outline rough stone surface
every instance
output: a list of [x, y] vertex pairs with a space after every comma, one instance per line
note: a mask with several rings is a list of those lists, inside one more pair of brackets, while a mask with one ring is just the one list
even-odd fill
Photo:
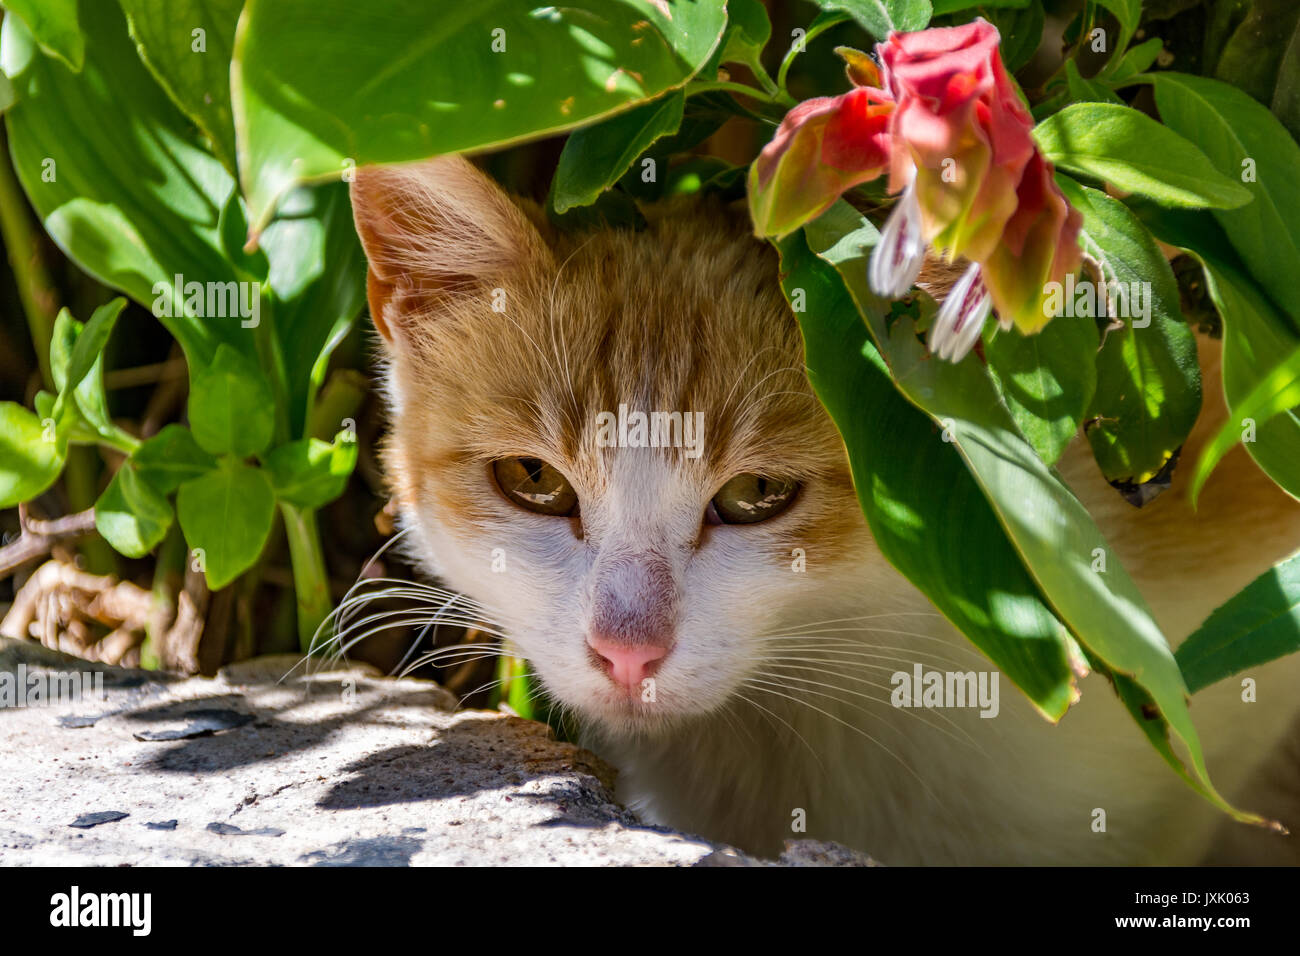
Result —
[[556, 741], [542, 724], [488, 711], [455, 711], [453, 695], [431, 682], [388, 679], [362, 667], [304, 675], [293, 657], [267, 658], [225, 669], [214, 679], [182, 679], [91, 664], [50, 651], [33, 642], [0, 639], [0, 678], [24, 670], [27, 677], [102, 671], [104, 691], [79, 700], [0, 709], [0, 865], [620, 865], [864, 865], [870, 858], [833, 844], [792, 840], [780, 861], [761, 861], [702, 839], [642, 824], [612, 799], [613, 770], [596, 756], [574, 745]]

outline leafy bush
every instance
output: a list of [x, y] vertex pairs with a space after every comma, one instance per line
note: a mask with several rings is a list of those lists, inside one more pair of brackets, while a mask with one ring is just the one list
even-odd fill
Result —
[[[1196, 488], [1238, 439], [1278, 486], [1300, 497], [1300, 145], [1300, 22], [1286, 4], [1166, 0], [825, 0], [764, 5], [754, 0], [581, 0], [558, 9], [511, 1], [430, 12], [424, 0], [388, 0], [370, 7], [340, 0], [0, 0], [8, 10], [0, 40], [1, 92], [14, 169], [50, 237], [85, 272], [152, 310], [185, 354], [190, 384], [187, 420], [142, 441], [112, 421], [102, 382], [103, 354], [124, 300], [99, 308], [82, 324], [65, 310], [35, 337], [50, 382], [31, 408], [0, 404], [0, 507], [32, 500], [56, 480], [73, 445], [102, 445], [125, 457], [96, 502], [96, 528], [120, 554], [139, 558], [163, 543], [175, 522], [212, 588], [224, 588], [255, 564], [280, 513], [292, 554], [300, 635], [305, 649], [332, 607], [314, 511], [340, 495], [357, 458], [350, 422], [323, 418], [319, 394], [332, 351], [355, 324], [364, 299], [364, 264], [350, 219], [346, 185], [355, 166], [504, 148], [567, 133], [548, 191], [549, 212], [563, 228], [638, 227], [637, 202], [693, 192], [743, 197], [750, 164], [796, 102], [849, 88], [832, 49], [983, 16], [1001, 32], [1001, 55], [1036, 123], [1032, 136], [1080, 220], [1081, 251], [1106, 279], [1149, 284], [1147, 322], [1052, 322], [1036, 335], [985, 330], [975, 359], [932, 361], [921, 338], [935, 320], [936, 303], [920, 292], [891, 305], [868, 285], [868, 263], [892, 200], [882, 182], [857, 182], [820, 216], [776, 237], [787, 295], [804, 332], [811, 381], [844, 437], [864, 513], [885, 555], [1052, 720], [1067, 710], [1079, 659], [1107, 675], [1162, 757], [1210, 800], [1230, 810], [1210, 784], [1187, 706], [1188, 691], [1297, 648], [1300, 571], [1294, 560], [1249, 587], [1173, 654], [1132, 581], [1052, 466], [1082, 424], [1101, 471], [1134, 504], [1164, 488], [1201, 409], [1201, 384], [1185, 302], [1202, 288], [1221, 328], [1229, 424], [1194, 470]], [[849, 48], [850, 79], [875, 69]], [[1185, 254], [1171, 269], [1168, 246]]]

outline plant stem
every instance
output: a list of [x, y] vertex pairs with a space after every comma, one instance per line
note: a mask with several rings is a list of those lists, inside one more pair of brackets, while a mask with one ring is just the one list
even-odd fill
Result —
[[43, 261], [28, 211], [28, 204], [15, 176], [4, 136], [0, 132], [0, 234], [7, 252], [46, 389], [53, 389], [53, 380], [49, 364], [49, 349], [57, 303], [54, 289]]
[[312, 644], [318, 630], [332, 610], [332, 602], [315, 513], [313, 509], [302, 509], [281, 501], [280, 507], [288, 540], [297, 604], [297, 625], [300, 649], [305, 654], [312, 651]]
[[839, 16], [829, 16], [820, 24], [807, 31], [800, 44], [793, 44], [783, 60], [778, 70], [776, 81], [782, 92], [786, 91], [787, 75], [797, 55], [805, 50], [810, 42], [824, 32], [852, 18], [847, 13]]
[[688, 95], [694, 95], [699, 93], [719, 91], [743, 96], [764, 102], [778, 103], [788, 106], [795, 106], [795, 101], [782, 91], [778, 90], [768, 93], [755, 87], [732, 81], [711, 81], [703, 83], [694, 84], [688, 88]]

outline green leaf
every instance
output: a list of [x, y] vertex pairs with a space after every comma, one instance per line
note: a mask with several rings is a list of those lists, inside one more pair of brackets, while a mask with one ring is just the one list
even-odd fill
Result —
[[1195, 145], [1135, 109], [1111, 103], [1077, 103], [1062, 110], [1035, 126], [1034, 136], [1043, 152], [1057, 167], [1101, 179], [1126, 192], [1138, 193], [1170, 206], [1232, 208], [1251, 202], [1251, 194], [1240, 184], [1225, 177]]
[[331, 353], [353, 326], [366, 300], [366, 261], [353, 224], [348, 185], [342, 182], [295, 190], [281, 202], [281, 216], [264, 231], [261, 242], [270, 259], [269, 285], [274, 297], [274, 327], [287, 378], [289, 435], [303, 435], [308, 413], [326, 371]]
[[357, 460], [357, 443], [341, 433], [332, 444], [313, 438], [303, 439], [278, 447], [267, 456], [265, 467], [278, 499], [302, 508], [318, 508], [337, 498], [343, 491]]
[[662, 137], [676, 132], [682, 121], [685, 96], [682, 91], [673, 91], [664, 97], [637, 107], [602, 123], [576, 131], [567, 140], [560, 156], [551, 190], [551, 205], [557, 213], [562, 214], [573, 207], [591, 205], [600, 194], [623, 176], [641, 153]]
[[[936, 608], [982, 650], [1049, 720], [1060, 720], [1074, 697], [1070, 642], [1063, 627], [1045, 605], [980, 490], [951, 443], [895, 387], [842, 280], [830, 265], [813, 254], [798, 230], [777, 244], [782, 256], [783, 289], [789, 300], [802, 293], [804, 310], [795, 312], [803, 333], [810, 381], [844, 439], [860, 503], [882, 554], [935, 604]], [[979, 553], [979, 561], [966, 561], [964, 555]]]
[[209, 587], [216, 591], [227, 585], [256, 562], [269, 535], [275, 511], [275, 497], [269, 480], [262, 470], [228, 459], [217, 469], [182, 484], [177, 493], [177, 514], [189, 548], [201, 550], [203, 567]]
[[1081, 241], [1085, 251], [1102, 263], [1106, 279], [1141, 292], [1143, 307], [1139, 311], [1130, 290], [1129, 312], [1143, 312], [1106, 333], [1097, 361], [1097, 388], [1088, 409], [1085, 431], [1103, 475], [1131, 500], [1145, 501], [1162, 486], [1138, 490], [1168, 466], [1190, 431], [1200, 410], [1201, 388], [1194, 335], [1181, 316], [1177, 284], [1166, 259], [1148, 230], [1122, 203], [1097, 190], [1082, 187], [1063, 176], [1056, 177], [1069, 202], [1084, 216]]
[[708, 59], [721, 40], [725, 22], [724, 4], [677, 0], [580, 0], [557, 7], [536, 5], [529, 0], [483, 0], [430, 14], [425, 0], [390, 0], [381, 16], [349, 0], [248, 0], [236, 45], [232, 87], [243, 184], [255, 228], [262, 226], [279, 197], [298, 182], [339, 176], [348, 159], [358, 165], [414, 160], [437, 154], [484, 149], [561, 132], [634, 106], [684, 84]]
[[77, 0], [3, 0], [3, 5], [13, 16], [21, 18], [44, 52], [61, 60], [73, 71], [79, 71], [83, 68], [85, 44], [78, 22]]
[[1119, 41], [1113, 48], [1112, 52], [1125, 50], [1140, 22], [1142, 14], [1142, 0], [1097, 0], [1100, 5], [1110, 10], [1120, 22], [1121, 30], [1121, 36]]
[[236, 26], [244, 0], [119, 0], [126, 15], [131, 35], [139, 49], [140, 57], [175, 103], [203, 132], [212, 144], [213, 151], [231, 173], [235, 172], [235, 141], [230, 89], [230, 70]]
[[1300, 7], [1292, 0], [1254, 0], [1248, 12], [1226, 43], [1214, 71], [1215, 77], [1241, 90], [1261, 103], [1268, 104], [1272, 100], [1280, 69], [1290, 41], [1295, 36], [1300, 19]]
[[1300, 556], [1295, 556], [1266, 572], [1213, 612], [1201, 626], [1181, 644], [1175, 656], [1181, 668], [1190, 691], [1195, 692], [1224, 678], [1300, 650]]
[[[871, 293], [866, 278], [868, 258], [880, 236], [872, 225], [842, 201], [805, 229], [811, 248], [837, 268], [891, 373], [897, 390], [954, 438], [951, 445], [958, 451], [1045, 600], [1088, 653], [1115, 674], [1132, 678], [1151, 699], [1185, 749], [1190, 772], [1187, 778], [1205, 798], [1238, 819], [1261, 822], [1260, 818], [1232, 809], [1210, 783], [1199, 738], [1188, 711], [1185, 685], [1169, 647], [1142, 596], [1082, 505], [1019, 435], [980, 363], [934, 361], [920, 341], [912, 319], [900, 316], [887, 329], [884, 304]], [[966, 569], [985, 561], [985, 546], [970, 547], [952, 557]], [[1097, 548], [1110, 555], [1105, 574], [1092, 569]], [[931, 476], [923, 480], [940, 495], [948, 491]]]
[[[118, 297], [95, 310], [90, 319], [76, 336], [75, 343], [62, 371], [63, 382], [59, 382], [56, 374], [56, 384], [60, 390], [59, 401], [63, 402], [65, 394], [78, 388], [89, 375], [99, 361], [114, 326], [126, 303], [125, 299]], [[99, 389], [102, 395], [102, 384]], [[56, 402], [56, 410], [60, 407]]]
[[0, 114], [2, 114], [17, 100], [17, 94], [10, 79], [4, 73], [0, 73]]
[[1193, 473], [1190, 489], [1191, 501], [1195, 504], [1205, 480], [1228, 451], [1244, 438], [1248, 425], [1256, 435], [1258, 427], [1272, 421], [1274, 417], [1300, 406], [1300, 348], [1285, 358], [1260, 380], [1242, 400], [1235, 404], [1232, 415], [1223, 425], [1203, 451]]
[[55, 481], [61, 471], [66, 453], [66, 442], [60, 442], [52, 422], [45, 423], [30, 411], [15, 403], [0, 401], [0, 508], [7, 508], [31, 500], [44, 491]]
[[1054, 464], [1075, 435], [1095, 392], [1097, 380], [1096, 361], [1099, 339], [1096, 324], [1089, 320], [1057, 318], [1035, 335], [1023, 335], [1014, 329], [994, 335], [984, 343], [984, 351], [989, 370], [1021, 432], [1047, 464]]
[[228, 454], [241, 458], [261, 453], [270, 442], [274, 427], [274, 404], [271, 392], [259, 367], [242, 354], [223, 344], [211, 364], [193, 374], [188, 406], [190, 423], [194, 438], [202, 449], [212, 454]]
[[1276, 303], [1300, 303], [1300, 179], [1295, 175], [1300, 166], [1300, 148], [1270, 111], [1237, 89], [1212, 79], [1171, 72], [1153, 72], [1156, 100], [1163, 122], [1170, 128], [1198, 144], [1219, 171], [1240, 178], [1253, 171], [1253, 181], [1243, 181], [1255, 200], [1238, 209], [1214, 213], [1247, 267]]
[[183, 482], [199, 477], [217, 466], [217, 460], [200, 448], [189, 429], [177, 424], [170, 424], [146, 441], [135, 451], [130, 460], [141, 477], [163, 494], [170, 494]]
[[56, 424], [61, 436], [74, 441], [86, 443], [103, 443], [129, 454], [140, 442], [112, 422], [102, 378], [103, 349], [126, 300], [118, 298], [99, 308], [85, 326], [75, 320], [65, 307], [56, 318], [50, 341], [50, 366], [55, 386], [59, 390], [47, 411]]
[[1093, 80], [1084, 78], [1079, 72], [1074, 60], [1065, 61], [1067, 84], [1071, 98], [1078, 102], [1106, 102], [1124, 105], [1122, 100], [1109, 86]]
[[[1209, 294], [1223, 323], [1222, 384], [1230, 419], [1241, 422], [1240, 404], [1276, 364], [1279, 356], [1289, 355], [1300, 347], [1300, 334], [1293, 331], [1286, 317], [1247, 273], [1220, 226], [1208, 212], [1175, 211], [1136, 203], [1134, 209], [1160, 240], [1183, 249], [1196, 256], [1204, 267]], [[1300, 414], [1289, 410], [1257, 425], [1255, 441], [1243, 444], [1256, 463], [1280, 488], [1300, 499]]]
[[1160, 37], [1155, 37], [1129, 49], [1121, 58], [1111, 60], [1101, 74], [1110, 84], [1118, 86], [1147, 71], [1156, 61], [1164, 47], [1164, 42]]
[[147, 554], [164, 538], [174, 519], [172, 507], [163, 495], [137, 473], [129, 460], [121, 466], [95, 504], [95, 522], [97, 530], [119, 553], [131, 558], [140, 558]]
[[1013, 4], [999, 5], [984, 3], [980, 4], [980, 11], [998, 30], [1001, 37], [1000, 50], [1005, 67], [1010, 73], [1015, 73], [1030, 62], [1041, 44], [1045, 23], [1045, 14], [1041, 0], [1033, 0], [1017, 10]]
[[1292, 34], [1280, 64], [1270, 106], [1272, 112], [1295, 138], [1300, 138], [1300, 21]]
[[191, 124], [175, 107], [140, 61], [116, 2], [84, 2], [80, 10], [86, 38], [85, 64], [81, 74], [73, 74], [61, 62], [37, 55], [32, 39], [17, 18], [6, 17], [0, 36], [0, 67], [13, 81], [21, 97], [6, 115], [14, 168], [28, 196], [56, 244], [84, 270], [108, 286], [120, 289], [134, 300], [153, 310], [181, 345], [192, 368], [208, 363], [221, 340], [252, 347], [237, 318], [191, 317], [171, 293], [174, 279], [232, 282], [236, 277], [222, 254], [218, 226], [220, 209], [234, 186], [230, 176], [199, 142]]
[[928, 25], [933, 12], [930, 0], [812, 0], [825, 11], [842, 11], [849, 14], [861, 26], [879, 40], [887, 39], [891, 31], [908, 32], [922, 29]]
[[749, 67], [756, 76], [763, 76], [760, 55], [770, 38], [772, 28], [767, 12], [759, 0], [727, 0], [728, 25], [719, 62], [741, 63]]

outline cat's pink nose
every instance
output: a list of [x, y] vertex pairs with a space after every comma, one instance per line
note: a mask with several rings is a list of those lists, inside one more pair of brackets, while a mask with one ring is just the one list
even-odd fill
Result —
[[631, 693], [640, 693], [642, 682], [656, 672], [669, 651], [667, 647], [652, 644], [632, 645], [591, 635], [588, 639], [588, 646], [598, 660], [594, 662], [604, 670], [613, 681]]

